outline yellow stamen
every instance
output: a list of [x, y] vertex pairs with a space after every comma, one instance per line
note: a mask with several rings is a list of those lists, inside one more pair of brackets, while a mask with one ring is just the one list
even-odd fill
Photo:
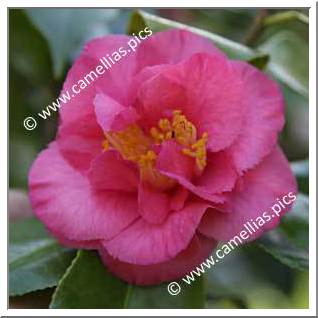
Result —
[[150, 130], [150, 134], [156, 144], [161, 144], [164, 140], [175, 139], [176, 142], [186, 147], [182, 151], [183, 154], [190, 156], [196, 159], [196, 163], [200, 170], [203, 170], [206, 164], [206, 145], [208, 137], [207, 133], [203, 133], [202, 137], [199, 139], [197, 139], [197, 131], [196, 127], [192, 124], [180, 110], [175, 110], [172, 115], [172, 119], [170, 120], [166, 118], [160, 119], [158, 123], [158, 127], [152, 127]]
[[103, 139], [102, 146], [103, 150], [105, 151], [109, 149], [110, 145], [107, 139], [105, 139], [104, 141]]
[[118, 151], [119, 151], [123, 158], [134, 162], [138, 162], [142, 155], [146, 154], [151, 146], [151, 139], [147, 136], [144, 133], [140, 127], [136, 125], [130, 125], [125, 129], [121, 131], [115, 132], [108, 132], [105, 134], [108, 141], [110, 145]]
[[179, 143], [186, 146], [192, 145], [191, 144], [196, 141], [197, 135], [196, 127], [189, 121], [187, 120], [186, 116], [182, 115], [182, 112], [179, 110], [173, 112], [172, 128], [173, 128], [174, 133], [174, 137], [178, 143]]
[[154, 151], [150, 150], [145, 154], [143, 156], [142, 154], [138, 162], [140, 167], [154, 166], [153, 165], [157, 157]]
[[190, 150], [189, 148], [185, 148], [182, 150], [183, 154], [196, 158], [196, 163], [199, 169], [203, 170], [206, 165], [206, 155], [207, 157], [206, 144], [208, 139], [208, 135], [205, 131], [200, 139], [190, 146]]
[[160, 129], [164, 132], [168, 132], [171, 131], [172, 128], [170, 122], [167, 118], [163, 118], [165, 119], [160, 119], [158, 125]]
[[150, 130], [150, 134], [155, 141], [156, 144], [161, 144], [164, 140], [164, 134], [161, 133], [157, 128], [153, 127]]
[[164, 190], [166, 190], [172, 188], [176, 183], [177, 182], [159, 173], [155, 167], [155, 164], [157, 156], [154, 151], [150, 150], [144, 155], [142, 155], [138, 163], [139, 165], [141, 178], [154, 185], [158, 188]]
[[201, 172], [206, 165], [206, 155], [207, 157], [206, 145], [208, 138], [208, 134], [204, 132], [200, 139], [197, 139], [197, 128], [178, 110], [173, 112], [171, 119], [165, 118], [158, 121], [158, 126], [150, 128], [150, 135], [145, 134], [143, 130], [138, 125], [133, 124], [120, 131], [109, 131], [104, 134], [106, 138], [103, 142], [102, 146], [104, 151], [108, 150], [111, 147], [119, 152], [124, 159], [134, 162], [139, 166], [141, 178], [145, 180], [158, 188], [166, 190], [172, 188], [177, 182], [161, 174], [156, 168], [157, 154], [152, 150], [153, 143], [160, 144], [169, 139], [173, 139], [178, 143], [184, 147], [182, 153], [195, 159], [196, 164]]

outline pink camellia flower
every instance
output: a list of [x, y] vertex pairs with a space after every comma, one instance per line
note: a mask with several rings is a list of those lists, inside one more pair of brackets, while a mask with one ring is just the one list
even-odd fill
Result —
[[[208, 257], [218, 241], [227, 241], [239, 234], [245, 222], [258, 217], [286, 193], [297, 191], [295, 181], [286, 159], [277, 144], [277, 137], [284, 124], [284, 111], [283, 98], [277, 84], [260, 71], [245, 62], [230, 60], [208, 40], [183, 30], [171, 30], [155, 34], [141, 43], [137, 51], [124, 57], [107, 72], [61, 108], [57, 138], [38, 156], [31, 169], [29, 178], [30, 196], [34, 212], [62, 244], [78, 248], [98, 249], [103, 261], [110, 271], [128, 282], [142, 285], [153, 284], [180, 278]], [[63, 90], [71, 90], [71, 86], [96, 67], [102, 55], [128, 45], [129, 37], [116, 35], [97, 38], [88, 43], [68, 73]], [[265, 231], [278, 225], [279, 218], [275, 217], [261, 227], [249, 240], [257, 238]], [[288, 211], [287, 206], [280, 215]]]

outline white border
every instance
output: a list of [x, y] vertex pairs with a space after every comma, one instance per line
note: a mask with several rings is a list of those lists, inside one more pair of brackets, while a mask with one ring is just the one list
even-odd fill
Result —
[[[0, 314], [7, 316], [44, 316], [48, 315], [53, 316], [118, 316], [122, 315], [141, 316], [181, 315], [186, 316], [262, 316], [266, 315], [273, 316], [316, 316], [316, 14], [315, 1], [303, 0], [276, 1], [272, 0], [263, 1], [257, 0], [252, 1], [248, 0], [224, 0], [220, 2], [213, 2], [206, 0], [196, 0], [194, 5], [194, 1], [166, 1], [154, 0], [150, 2], [152, 7], [242, 7], [282, 7], [310, 7], [310, 23], [309, 27], [310, 41], [310, 80], [309, 93], [310, 99], [309, 114], [309, 135], [310, 145], [309, 149], [310, 157], [309, 161], [310, 177], [310, 268], [309, 293], [310, 309], [234, 309], [164, 309], [160, 310], [142, 309], [81, 309], [77, 310], [65, 309], [7, 309], [7, 220], [5, 211], [7, 210], [7, 156], [2, 155], [0, 173], [1, 178], [0, 193], [1, 214], [2, 220], [0, 224], [1, 241], [0, 239], [2, 257], [0, 264], [1, 271], [0, 276]], [[89, 6], [87, 0], [5, 0], [0, 2], [0, 31], [2, 44], [0, 53], [1, 73], [1, 83], [7, 83], [0, 86], [0, 97], [2, 102], [0, 109], [0, 137], [2, 149], [8, 149], [7, 141], [8, 121], [7, 123], [8, 87], [7, 74], [8, 70], [7, 49], [7, 7], [104, 7], [105, 3], [98, 0], [89, 0]], [[108, 7], [149, 7], [149, 1], [143, 0], [132, 1], [126, 0], [111, 3]]]
[[75, 2], [71, 0], [46, 0], [45, 2], [41, 0], [3, 0], [1, 6], [2, 7], [98, 7], [109, 8], [113, 7], [115, 8], [120, 7], [124, 8], [141, 7], [152, 7], [156, 8], [165, 7], [209, 7], [215, 8], [236, 7], [240, 7], [252, 8], [256, 7], [273, 8], [288, 8], [315, 7], [315, 0], [270, 0], [266, 1], [262, 0], [254, 0], [252, 4], [250, 0], [224, 0], [221, 2], [212, 2], [208, 0], [195, 0], [197, 1], [186, 0], [179, 2], [176, 0], [172, 1], [168, 0], [152, 0], [150, 6], [148, 0], [121, 0], [112, 2], [108, 5], [98, 0], [89, 0], [89, 4], [87, 0], [78, 0]]
[[316, 62], [317, 55], [316, 48], [316, 33], [317, 29], [316, 18], [316, 8], [317, 2], [309, 11], [310, 22], [309, 25], [309, 100], [309, 169], [310, 173], [309, 182], [309, 221], [309, 264], [309, 304], [310, 308], [314, 308], [316, 316], [316, 293], [317, 289], [316, 282], [316, 262], [317, 258], [316, 251], [317, 236], [316, 229], [316, 195], [317, 191], [316, 186], [316, 164], [317, 160], [316, 155], [316, 94], [317, 87], [316, 78], [316, 70], [317, 67]]

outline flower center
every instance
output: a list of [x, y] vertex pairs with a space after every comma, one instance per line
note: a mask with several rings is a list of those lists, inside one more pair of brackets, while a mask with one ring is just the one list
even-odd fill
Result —
[[205, 131], [200, 139], [197, 139], [197, 131], [196, 127], [192, 124], [180, 110], [175, 110], [173, 113], [172, 119], [170, 120], [166, 118], [160, 119], [158, 123], [158, 128], [153, 126], [150, 130], [150, 133], [156, 143], [159, 144], [166, 140], [173, 139], [181, 145], [186, 147], [182, 149], [182, 153], [189, 156], [195, 158], [197, 166], [202, 172], [206, 165], [206, 155], [207, 157], [206, 144], [208, 139], [208, 135]]
[[140, 170], [141, 178], [160, 188], [167, 189], [175, 186], [175, 181], [159, 173], [155, 167], [157, 156], [153, 149], [153, 145], [160, 145], [167, 140], [174, 140], [179, 144], [183, 146], [182, 153], [195, 159], [199, 171], [203, 171], [206, 165], [206, 145], [208, 138], [208, 134], [204, 132], [198, 140], [196, 127], [192, 124], [180, 110], [175, 110], [170, 119], [166, 118], [160, 119], [157, 127], [152, 127], [147, 135], [137, 124], [130, 125], [122, 131], [109, 131], [104, 134], [106, 138], [103, 142], [103, 149], [107, 150], [110, 148], [116, 149], [121, 155], [123, 159], [131, 161], [138, 164]]

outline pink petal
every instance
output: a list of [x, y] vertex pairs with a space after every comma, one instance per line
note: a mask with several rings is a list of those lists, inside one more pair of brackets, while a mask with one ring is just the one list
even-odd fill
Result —
[[239, 171], [242, 172], [254, 166], [258, 163], [267, 155], [272, 151], [277, 141], [278, 132], [282, 129], [284, 122], [284, 103], [282, 94], [277, 84], [266, 75], [252, 66], [245, 62], [235, 62], [231, 63], [237, 71], [242, 80], [244, 96], [242, 98], [246, 106], [243, 126], [239, 136], [235, 142], [230, 146], [229, 151], [233, 157], [233, 160]]
[[138, 172], [134, 166], [129, 162], [122, 159], [122, 157], [115, 151], [109, 150], [100, 154], [93, 160], [89, 171], [88, 172], [88, 177], [92, 186], [96, 190], [108, 190], [132, 192], [137, 192], [138, 186], [139, 181]]
[[138, 196], [139, 208], [139, 213], [143, 216], [144, 220], [152, 224], [161, 224], [166, 218], [170, 209], [170, 197], [167, 193], [154, 189], [150, 186], [145, 183], [146, 182], [141, 182], [139, 186]]
[[[133, 76], [135, 75], [146, 66], [176, 63], [181, 61], [189, 57], [194, 53], [205, 52], [222, 55], [224, 54], [212, 45], [211, 41], [184, 30], [171, 30], [154, 34], [142, 42], [137, 48], [136, 52], [128, 52], [129, 47], [127, 43], [134, 37], [119, 35], [109, 35], [94, 39], [87, 43], [80, 56], [76, 59], [67, 75], [63, 88], [63, 92], [69, 91], [72, 94], [72, 86], [76, 84], [92, 71], [96, 71], [96, 66], [103, 65], [100, 58], [104, 58], [104, 64], [110, 63], [110, 67], [102, 74], [88, 85], [80, 93], [76, 95], [67, 103], [67, 107], [62, 107], [60, 112], [63, 121], [67, 122], [77, 120], [84, 114], [92, 113], [93, 109], [93, 102], [96, 92], [106, 94], [120, 103], [125, 106], [131, 103], [127, 89], [123, 89], [123, 82], [126, 87], [130, 87], [133, 82]], [[113, 52], [117, 52], [120, 48], [126, 51], [126, 55], [121, 57], [114, 65], [111, 61]]]
[[[272, 153], [265, 158], [256, 168], [246, 173], [242, 179], [241, 185], [236, 189], [228, 203], [229, 213], [221, 213], [215, 210], [209, 210], [202, 219], [199, 230], [204, 234], [217, 240], [227, 241], [239, 234], [242, 230], [246, 230], [243, 225], [252, 219], [255, 220], [266, 211], [273, 218], [267, 222], [257, 231], [250, 236], [250, 240], [258, 238], [263, 232], [273, 228], [279, 224], [279, 217], [274, 217], [271, 208], [277, 202], [276, 200], [291, 192], [296, 193], [296, 181], [290, 169], [289, 164], [281, 150], [275, 149]], [[291, 205], [281, 212], [280, 217], [289, 210]]]
[[194, 174], [195, 170], [195, 160], [191, 157], [183, 154], [182, 152], [183, 146], [181, 146], [174, 141], [167, 140], [163, 143], [160, 150], [158, 157], [156, 166], [159, 171], [163, 172], [167, 172], [188, 179], [192, 178]]
[[216, 55], [199, 53], [194, 55], [187, 60], [168, 69], [155, 76], [143, 83], [139, 90], [136, 106], [139, 113], [147, 122], [149, 126], [155, 126], [160, 118], [165, 117], [169, 111], [180, 109], [197, 128], [200, 136], [205, 132], [209, 133], [208, 148], [212, 151], [218, 151], [230, 146], [239, 133], [242, 125], [243, 114], [245, 110], [242, 104], [242, 92], [241, 81], [231, 65], [226, 58], [217, 54]]
[[196, 185], [200, 191], [212, 194], [224, 192], [229, 191], [233, 189], [238, 176], [231, 159], [225, 152], [222, 151], [217, 153], [208, 153], [207, 164], [201, 176], [197, 179]]
[[133, 101], [137, 98], [137, 94], [139, 89], [142, 85], [145, 82], [158, 75], [164, 71], [171, 69], [174, 65], [166, 64], [158, 64], [160, 65], [146, 66], [138, 73], [136, 75], [133, 79], [132, 84], [129, 88], [129, 94], [130, 98], [129, 99]]
[[174, 211], [178, 211], [182, 209], [183, 209], [184, 206], [187, 199], [189, 195], [189, 191], [183, 187], [181, 186], [179, 186], [175, 191], [171, 199], [170, 204], [170, 209]]
[[147, 66], [166, 64], [175, 64], [184, 60], [197, 53], [209, 53], [224, 56], [224, 53], [215, 47], [212, 43], [212, 41], [186, 30], [176, 29], [172, 29], [156, 33], [147, 38], [147, 40], [143, 41], [138, 48], [136, 55], [136, 59], [138, 63], [138, 68], [139, 70]]
[[[127, 98], [127, 90], [123, 89], [123, 83], [128, 87], [135, 72], [135, 54], [128, 54], [120, 59], [113, 65], [110, 59], [113, 52], [117, 52], [120, 47], [126, 48], [130, 37], [122, 35], [106, 35], [108, 36], [96, 38], [88, 42], [77, 59], [76, 59], [67, 75], [67, 77], [63, 87], [63, 91], [68, 91], [72, 92], [72, 87], [74, 84], [79, 85], [75, 88], [78, 90], [80, 86], [78, 82], [82, 80], [87, 86], [81, 90], [79, 94], [75, 94], [71, 101], [67, 103], [67, 107], [61, 108], [61, 116], [63, 121], [72, 121], [82, 113], [93, 113], [93, 101], [96, 93], [103, 93], [114, 99], [122, 105], [129, 105]], [[103, 67], [104, 73], [98, 74], [95, 69], [99, 66]], [[88, 84], [84, 77], [88, 78]], [[111, 67], [107, 66], [107, 61], [109, 64]], [[106, 59], [101, 61], [102, 57]], [[106, 70], [105, 64], [108, 68]]]
[[[104, 65], [108, 62], [111, 66], [105, 73], [101, 75], [96, 82], [96, 86], [99, 92], [107, 95], [114, 99], [118, 102], [125, 106], [129, 105], [131, 102], [128, 98], [128, 90], [124, 87], [129, 87], [132, 83], [133, 77], [136, 72], [136, 55], [133, 51], [128, 52], [129, 46], [127, 44], [132, 37], [123, 35], [107, 35], [107, 36], [96, 38], [87, 43], [84, 53], [95, 61], [95, 67], [98, 65], [103, 65], [100, 59], [104, 57]], [[120, 48], [126, 50], [126, 54], [122, 53], [118, 53], [121, 57], [116, 61], [112, 56], [118, 52]], [[111, 60], [112, 60], [116, 63], [112, 64]]]
[[[104, 93], [110, 97], [114, 98], [119, 103], [127, 101], [128, 92], [123, 87], [123, 80], [128, 86], [130, 77], [131, 79], [133, 75], [133, 70], [135, 67], [135, 58], [134, 54], [127, 55], [108, 70], [97, 78], [92, 74], [93, 80], [86, 76], [93, 71], [96, 75], [96, 67], [101, 64], [100, 60], [103, 56], [108, 59], [107, 54], [115, 51], [122, 46], [126, 46], [130, 37], [115, 35], [94, 39], [87, 44], [79, 57], [73, 64], [67, 75], [61, 94], [69, 93], [71, 98], [66, 104], [62, 104], [59, 112], [62, 120], [59, 129], [59, 137], [58, 142], [63, 156], [76, 168], [82, 170], [88, 169], [91, 160], [100, 150], [100, 144], [103, 138], [101, 130], [96, 120], [93, 102], [97, 93]], [[77, 85], [76, 90], [80, 87], [79, 80], [87, 86], [81, 90], [79, 94], [73, 93], [72, 89], [73, 85]], [[83, 79], [88, 78], [89, 83]]]
[[[84, 76], [96, 67], [95, 61], [88, 56], [83, 52], [81, 54], [74, 62], [68, 73], [61, 92], [60, 97], [63, 97], [63, 93], [67, 96], [69, 94], [71, 98], [66, 104], [63, 104], [59, 111], [60, 119], [61, 117], [62, 124], [68, 124], [76, 122], [81, 120], [85, 116], [93, 114], [93, 100], [96, 94], [95, 82], [92, 82], [89, 86], [89, 84], [77, 94], [73, 93], [72, 89], [73, 85], [79, 85], [78, 82], [79, 80], [83, 80]], [[75, 87], [75, 89], [78, 90], [79, 86]]]
[[[108, 241], [103, 241], [103, 247], [107, 250], [110, 255], [122, 261], [134, 264], [145, 265], [153, 264], [166, 261], [176, 256], [181, 251], [185, 249], [194, 235], [201, 218], [208, 206], [206, 203], [192, 202], [185, 206], [183, 210], [169, 214], [165, 222], [159, 225], [151, 224], [142, 219], [138, 220], [119, 235]], [[154, 207], [154, 214], [157, 208]]]
[[67, 247], [79, 249], [99, 249], [101, 245], [100, 244], [100, 240], [95, 240], [81, 241], [69, 240], [63, 237], [58, 233], [54, 233], [51, 229], [50, 231], [57, 239], [60, 244], [65, 246]]
[[89, 168], [91, 161], [102, 149], [102, 142], [104, 138], [103, 133], [96, 121], [94, 114], [88, 114], [82, 116], [78, 121], [70, 123], [61, 124], [59, 127], [57, 142], [61, 153], [66, 160], [75, 168], [81, 171], [85, 171]]
[[29, 193], [32, 207], [36, 215], [56, 236], [66, 240], [75, 241], [88, 241], [112, 237], [120, 232], [125, 228], [138, 216], [137, 211], [137, 201], [135, 195], [122, 193], [113, 191], [106, 191], [92, 192], [89, 180], [82, 174], [70, 166], [62, 157], [55, 143], [52, 143], [50, 147], [42, 152], [33, 164], [29, 176]]
[[130, 107], [125, 107], [120, 104], [108, 96], [104, 94], [97, 94], [94, 101], [96, 117], [99, 124], [105, 133], [111, 130], [121, 130], [127, 127], [127, 125], [131, 124], [137, 121], [138, 115], [134, 109]]
[[230, 191], [234, 186], [237, 176], [232, 164], [227, 154], [223, 152], [215, 153], [210, 153], [208, 156], [207, 165], [204, 170], [202, 175], [198, 178], [194, 178], [193, 175], [195, 160], [192, 158], [181, 153], [181, 149], [173, 142], [165, 142], [162, 146], [157, 162], [157, 167], [161, 173], [171, 178], [176, 180], [183, 186], [193, 193], [206, 200], [219, 203], [224, 202], [225, 196], [221, 192]]
[[176, 29], [173, 29], [162, 32], [158, 32], [152, 35], [139, 45], [136, 52], [136, 68], [137, 76], [132, 80], [131, 96], [135, 96], [135, 94], [142, 83], [172, 66], [189, 58], [194, 54], [199, 53], [209, 53], [224, 56], [226, 55], [224, 53], [213, 45], [211, 40], [204, 38], [186, 30]]
[[125, 107], [120, 104], [113, 99], [108, 96], [104, 94], [97, 94], [95, 97], [94, 102], [96, 117], [97, 121], [103, 130], [105, 132], [109, 131], [113, 122], [115, 118], [119, 113], [125, 109]]
[[101, 248], [99, 251], [103, 261], [110, 271], [124, 280], [132, 284], [141, 285], [149, 285], [158, 284], [162, 282], [180, 279], [187, 274], [206, 259], [216, 245], [216, 242], [201, 235], [195, 235], [187, 247], [173, 258], [165, 262], [151, 265], [137, 265], [123, 262], [111, 256], [105, 249]]

